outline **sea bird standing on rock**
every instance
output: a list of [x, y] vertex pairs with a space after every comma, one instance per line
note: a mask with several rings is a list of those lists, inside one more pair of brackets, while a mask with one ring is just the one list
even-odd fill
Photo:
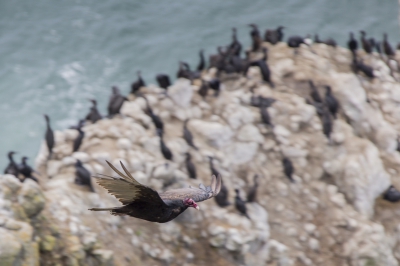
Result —
[[358, 43], [356, 39], [355, 40], [354, 35], [351, 31], [350, 34], [350, 38], [347, 44], [348, 44], [348, 47], [351, 51], [354, 56], [356, 53], [357, 48], [358, 50]]
[[161, 134], [163, 134], [164, 126], [164, 124], [160, 117], [153, 112], [152, 108], [151, 108], [147, 99], [145, 96], [142, 96], [146, 103], [146, 108], [145, 113], [151, 117], [153, 123], [156, 128], [156, 129], [161, 131]]
[[97, 101], [94, 99], [90, 99], [90, 100], [92, 103], [92, 108], [91, 106], [90, 111], [86, 116], [86, 120], [92, 121], [90, 122], [93, 123], [93, 124], [97, 122], [97, 121], [102, 119], [102, 117], [99, 112], [97, 108]]
[[314, 42], [317, 43], [321, 43], [325, 44], [329, 46], [336, 47], [337, 45], [336, 41], [334, 39], [330, 38], [329, 38], [325, 40], [320, 40], [318, 34], [315, 34], [314, 38]]
[[199, 185], [199, 188], [193, 188], [193, 187], [169, 190], [163, 193], [159, 193], [149, 187], [143, 185], [136, 181], [121, 162], [121, 166], [126, 174], [122, 173], [107, 161], [108, 165], [121, 177], [102, 176], [98, 177], [98, 184], [107, 189], [109, 193], [115, 196], [123, 205], [122, 207], [102, 208], [93, 208], [88, 210], [95, 211], [110, 211], [111, 214], [119, 216], [126, 215], [152, 222], [165, 223], [174, 219], [189, 207], [199, 210], [198, 202], [203, 201], [218, 195], [221, 188], [221, 176], [216, 177], [212, 176], [212, 181], [210, 186]]
[[198, 93], [201, 97], [202, 95], [203, 100], [205, 99], [208, 94], [208, 91], [209, 87], [207, 82], [202, 79], [201, 81], [201, 85], [198, 91]]
[[163, 134], [162, 130], [158, 129], [157, 130], [157, 135], [159, 136], [160, 140], [160, 146], [161, 152], [166, 160], [173, 160], [173, 155], [171, 151], [166, 145], [164, 142], [163, 138]]
[[18, 178], [19, 171], [18, 166], [15, 162], [13, 158], [13, 155], [17, 153], [13, 151], [9, 151], [8, 154], [9, 163], [5, 169], [4, 172], [4, 174], [8, 174], [13, 175]]
[[18, 165], [19, 172], [23, 175], [25, 179], [29, 178], [33, 180], [38, 183], [38, 179], [31, 174], [34, 172], [34, 171], [31, 166], [30, 167], [27, 163], [28, 157], [24, 156], [22, 159], [21, 164]]
[[170, 85], [171, 87], [171, 84], [169, 76], [165, 74], [158, 74], [156, 77], [156, 79], [158, 83], [159, 87], [163, 88], [163, 89], [167, 90]]
[[333, 122], [331, 116], [331, 114], [327, 108], [324, 108], [323, 113], [321, 120], [322, 120], [323, 132], [325, 134], [329, 141], [331, 140], [330, 136], [332, 132], [333, 128]]
[[220, 91], [220, 80], [217, 78], [215, 78], [211, 80], [208, 83], [209, 87], [213, 90], [215, 91], [214, 96], [217, 97], [219, 95]]
[[271, 121], [271, 118], [269, 114], [268, 109], [266, 106], [262, 105], [261, 104], [259, 108], [260, 110], [260, 114], [262, 122], [269, 126], [273, 127], [273, 125]]
[[235, 56], [240, 56], [240, 54], [242, 47], [241, 43], [237, 40], [237, 32], [236, 28], [232, 28], [232, 42], [229, 46], [229, 53]]
[[115, 86], [113, 86], [112, 89], [112, 93], [109, 100], [108, 109], [108, 115], [111, 117], [115, 115], [120, 113], [120, 110], [125, 100], [126, 102], [127, 98], [122, 95], [121, 94], [119, 89]]
[[309, 81], [310, 91], [311, 89], [310, 95], [314, 102], [322, 103], [322, 99], [316, 87], [313, 82], [314, 81], [309, 80], [308, 83]]
[[82, 132], [82, 123], [79, 123], [78, 128], [77, 126], [78, 135], [75, 139], [73, 143], [73, 152], [74, 152], [78, 151], [81, 145], [85, 134], [83, 130]]
[[131, 88], [131, 92], [132, 94], [136, 94], [140, 89], [141, 87], [145, 87], [146, 85], [141, 76], [141, 72], [139, 71], [137, 71], [137, 77], [138, 77], [136, 81], [132, 83]]
[[185, 153], [186, 157], [185, 160], [186, 168], [188, 172], [190, 178], [195, 179], [197, 178], [196, 169], [196, 168], [192, 161], [191, 160], [191, 154], [189, 153]]
[[189, 146], [190, 146], [196, 150], [198, 150], [198, 148], [194, 145], [193, 140], [193, 136], [189, 129], [188, 130], [187, 124], [189, 121], [189, 119], [186, 119], [183, 124], [183, 137]]
[[80, 160], [77, 160], [75, 164], [75, 182], [76, 184], [89, 187], [90, 191], [95, 192], [91, 180], [91, 175], [89, 171], [85, 168]]
[[259, 184], [258, 183], [258, 175], [256, 174], [253, 179], [253, 186], [248, 190], [247, 197], [247, 202], [255, 202], [257, 197], [257, 189]]
[[383, 197], [384, 200], [391, 202], [396, 202], [400, 201], [400, 192], [392, 185], [384, 192]]
[[199, 63], [197, 67], [197, 71], [203, 71], [205, 67], [205, 64], [204, 51], [202, 48], [199, 53], [200, 60]]
[[360, 31], [361, 35], [361, 43], [363, 48], [366, 53], [371, 54], [372, 50], [373, 50], [373, 46], [371, 44], [370, 40], [368, 40], [365, 38], [366, 34], [365, 31]]
[[238, 211], [247, 218], [250, 219], [250, 218], [247, 213], [247, 208], [245, 203], [246, 202], [242, 200], [240, 196], [239, 191], [238, 189], [235, 189], [236, 196], [235, 197], [235, 206]]
[[286, 157], [285, 157], [282, 159], [283, 169], [286, 176], [290, 181], [294, 183], [295, 181], [292, 176], [294, 172], [294, 167], [290, 159]]
[[292, 36], [288, 38], [287, 42], [288, 46], [292, 48], [296, 48], [300, 47], [301, 44], [305, 44], [304, 38], [300, 36]]
[[[225, 207], [231, 204], [228, 200], [228, 193], [229, 195], [228, 189], [223, 185], [225, 184], [221, 183], [221, 187], [220, 192], [215, 198], [216, 203], [221, 207]], [[212, 175], [216, 176], [220, 175], [219, 171], [214, 167], [214, 163], [213, 162], [214, 158], [210, 156], [208, 156], [209, 160], [209, 164], [210, 170]]]
[[387, 33], [384, 33], [383, 38], [383, 44], [382, 42], [384, 52], [386, 55], [390, 57], [395, 55], [395, 52], [392, 47], [388, 41]]
[[258, 26], [254, 24], [249, 24], [249, 25], [252, 29], [250, 33], [250, 34], [252, 41], [252, 51], [254, 52], [259, 50], [261, 46], [262, 41], [261, 38], [260, 33], [258, 29]]
[[52, 152], [55, 142], [53, 130], [51, 129], [49, 116], [46, 114], [44, 115], [46, 122], [46, 129], [45, 136], [46, 144], [48, 148], [49, 153], [48, 158], [49, 159], [51, 158], [52, 154]]
[[329, 86], [325, 86], [326, 90], [325, 99], [326, 107], [327, 105], [328, 109], [334, 118], [336, 119], [339, 106], [339, 104], [337, 100], [332, 93], [331, 87]]

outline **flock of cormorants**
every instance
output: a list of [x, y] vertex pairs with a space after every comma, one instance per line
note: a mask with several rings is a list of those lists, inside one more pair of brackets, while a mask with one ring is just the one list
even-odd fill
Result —
[[[263, 40], [273, 45], [283, 41], [284, 35], [284, 27], [280, 26], [275, 29], [267, 29], [262, 40], [257, 24], [250, 24], [250, 35], [252, 42], [251, 47], [245, 51], [245, 58], [241, 58], [242, 44], [238, 41], [236, 28], [232, 28], [232, 42], [225, 46], [218, 46], [217, 53], [209, 56], [209, 67], [217, 70], [215, 78], [205, 81], [200, 74], [207, 68], [203, 50], [199, 52], [200, 59], [196, 70], [192, 70], [187, 62], [179, 62], [179, 67], [176, 78], [185, 78], [190, 80], [201, 79], [201, 85], [197, 93], [205, 100], [209, 90], [214, 91], [214, 97], [219, 97], [221, 80], [220, 82], [221, 73], [247, 75], [248, 69], [253, 66], [259, 68], [262, 80], [272, 88], [275, 87], [268, 64], [268, 49], [262, 45]], [[310, 97], [306, 99], [307, 103], [314, 106], [323, 126], [323, 132], [329, 140], [333, 124], [332, 120], [336, 118], [339, 108], [339, 103], [332, 93], [331, 86], [325, 85], [325, 98], [322, 98], [312, 80], [309, 79]], [[138, 70], [136, 81], [131, 84], [131, 93], [137, 97], [142, 97], [146, 103], [145, 113], [150, 117], [155, 127], [160, 143], [160, 151], [166, 160], [173, 160], [173, 154], [164, 141], [164, 124], [160, 117], [154, 113], [145, 95], [139, 90], [146, 85]], [[382, 43], [371, 38], [367, 39], [365, 31], [360, 31], [362, 48], [369, 54], [376, 50], [381, 56], [383, 51], [389, 59], [394, 58], [395, 52], [388, 41], [387, 34], [385, 34]], [[96, 99], [90, 99], [92, 105], [88, 114], [76, 126], [70, 127], [78, 131], [78, 135], [73, 144], [72, 150], [78, 152], [86, 133], [81, 129], [86, 122], [95, 123], [103, 118], [97, 108], [97, 103]], [[23, 157], [21, 164], [15, 163], [13, 156], [15, 152], [8, 152], [9, 164], [5, 170], [4, 174], [11, 174], [19, 178], [23, 182], [26, 178], [30, 178], [38, 182], [37, 178], [31, 174], [35, 171], [27, 164], [27, 157]], [[374, 78], [373, 68], [365, 64], [357, 55], [358, 43], [351, 32], [347, 47], [351, 50], [353, 59], [351, 66], [355, 73], [362, 72], [366, 77]], [[259, 108], [262, 122], [269, 127], [274, 127], [267, 109], [274, 103], [275, 99], [255, 95], [251, 99], [251, 105]], [[258, 175], [254, 175], [254, 185], [248, 190], [247, 200], [243, 200], [236, 188], [235, 206], [238, 211], [248, 218], [246, 207], [246, 202], [252, 202], [256, 201], [258, 182]], [[113, 86], [107, 109], [109, 118], [119, 114], [124, 101], [128, 100], [117, 87]], [[89, 172], [78, 159], [75, 165], [76, 171], [75, 184], [87, 186], [94, 192]], [[55, 141], [48, 114], [44, 115], [46, 122], [45, 139], [49, 154], [48, 159], [52, 158]], [[290, 36], [287, 41], [288, 46], [296, 49], [294, 54], [298, 53], [297, 49], [302, 44], [310, 46], [310, 37]], [[292, 182], [296, 182], [293, 178], [294, 168], [293, 164], [289, 158], [282, 156], [283, 173]], [[231, 204], [228, 200], [228, 190], [223, 183], [220, 192], [215, 198], [216, 203], [221, 207], [225, 207]], [[183, 138], [192, 149], [198, 150], [193, 140], [193, 136], [187, 126], [189, 120], [185, 120], [183, 124]], [[165, 89], [165, 95], [168, 96], [168, 88], [171, 84], [169, 76], [165, 74], [157, 74], [156, 80], [160, 88]], [[191, 159], [191, 155], [188, 151], [185, 155], [186, 168], [190, 178], [197, 179], [196, 168]], [[400, 201], [400, 192], [391, 186], [384, 195], [384, 199], [391, 201]], [[314, 42], [336, 47], [336, 42], [332, 39], [320, 40], [318, 35], [315, 35]], [[209, 156], [209, 165], [212, 175], [219, 176], [219, 172], [214, 165], [214, 158]], [[251, 59], [256, 52], [263, 56], [256, 60]]]

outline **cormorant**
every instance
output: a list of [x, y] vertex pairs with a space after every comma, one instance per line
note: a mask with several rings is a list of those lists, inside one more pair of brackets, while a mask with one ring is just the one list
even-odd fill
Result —
[[258, 176], [259, 175], [255, 174], [253, 180], [253, 186], [248, 190], [247, 197], [247, 202], [255, 202], [257, 197], [257, 189], [259, 184], [258, 183]]
[[157, 129], [161, 131], [161, 134], [163, 134], [164, 125], [163, 122], [160, 117], [155, 114], [150, 106], [146, 97], [142, 96], [145, 100], [146, 104], [146, 108], [145, 113], [151, 117], [153, 123], [156, 128]]
[[78, 151], [81, 145], [85, 134], [83, 130], [82, 132], [82, 126], [77, 127], [78, 135], [74, 141], [73, 144], [73, 152], [74, 152]]
[[384, 33], [383, 38], [383, 49], [386, 55], [389, 56], [394, 56], [395, 54], [395, 52], [392, 47], [388, 41], [387, 33]]
[[145, 87], [146, 85], [141, 76], [141, 72], [139, 71], [137, 71], [137, 73], [138, 79], [134, 82], [131, 84], [131, 93], [134, 94], [138, 92], [141, 87]]
[[179, 64], [179, 69], [177, 73], [177, 78], [185, 78], [190, 80], [192, 78], [192, 74], [189, 65], [187, 63], [180, 61]]
[[76, 184], [84, 186], [88, 186], [92, 192], [95, 192], [94, 188], [91, 181], [91, 175], [89, 171], [85, 168], [80, 160], [77, 160], [75, 164], [75, 171], [76, 169], [75, 175], [76, 173], [75, 182]]
[[87, 114], [86, 119], [87, 120], [91, 121], [92, 123], [96, 123], [97, 121], [102, 119], [102, 117], [99, 112], [97, 108], [97, 101], [94, 99], [90, 99], [90, 100], [92, 103], [92, 107], [90, 108], [90, 112]]
[[356, 51], [358, 48], [358, 43], [356, 39], [355, 40], [354, 35], [351, 31], [350, 33], [350, 38], [347, 44], [348, 44], [348, 48], [350, 49], [354, 56], [355, 53], [356, 55]]
[[220, 91], [220, 80], [218, 78], [214, 78], [208, 82], [209, 87], [213, 90], [215, 91], [214, 96], [217, 97], [219, 95]]
[[272, 105], [276, 100], [272, 98], [268, 97], [264, 97], [259, 95], [257, 96], [251, 96], [250, 100], [250, 104], [255, 107], [260, 107], [262, 106], [267, 108], [268, 107], [272, 106]]
[[218, 206], [223, 207], [229, 206], [231, 204], [228, 200], [228, 190], [224, 185], [222, 182], [220, 192], [216, 197], [215, 195], [215, 200]]
[[383, 197], [384, 200], [391, 202], [396, 202], [400, 201], [400, 192], [392, 185], [384, 192]]
[[333, 124], [330, 112], [325, 108], [323, 109], [322, 120], [323, 132], [330, 141], [330, 136], [333, 129]]
[[22, 160], [20, 165], [18, 165], [19, 171], [25, 178], [24, 180], [28, 178], [32, 179], [33, 180], [38, 183], [38, 179], [33, 176], [32, 175], [32, 174], [34, 171], [31, 166], [28, 165], [27, 162], [28, 157], [24, 156], [23, 158], [22, 156]]
[[239, 194], [239, 190], [237, 189], [235, 189], [236, 196], [235, 197], [235, 206], [238, 211], [247, 218], [250, 219], [250, 218], [247, 213], [247, 208], [244, 201], [241, 198]]
[[49, 159], [51, 158], [52, 154], [52, 152], [55, 142], [53, 130], [51, 129], [49, 116], [46, 114], [44, 115], [46, 122], [46, 129], [45, 136], [46, 144], [48, 148], [49, 153], [48, 158]]
[[13, 158], [13, 155], [17, 153], [13, 151], [9, 151], [8, 154], [9, 163], [5, 169], [4, 172], [4, 174], [9, 174], [13, 175], [18, 178], [19, 171], [18, 166], [15, 162]]
[[318, 34], [315, 34], [314, 38], [314, 42], [317, 43], [321, 43], [325, 44], [329, 46], [336, 47], [337, 45], [336, 41], [334, 39], [330, 38], [329, 38], [325, 40], [320, 40]]
[[262, 105], [258, 108], [260, 109], [260, 113], [262, 122], [272, 127], [273, 127], [269, 113], [267, 109], [268, 108]]
[[187, 124], [189, 120], [190, 119], [186, 119], [183, 124], [183, 137], [189, 146], [190, 146], [196, 150], [198, 150], [198, 148], [194, 145], [193, 140], [193, 136], [189, 129], [187, 128]]
[[201, 79], [202, 84], [199, 89], [198, 92], [199, 95], [202, 96], [203, 100], [204, 100], [208, 93], [208, 88], [209, 90], [208, 83], [206, 81], [202, 80]]
[[171, 87], [171, 83], [168, 75], [164, 74], [158, 74], [156, 77], [156, 79], [158, 83], [159, 87], [163, 88], [163, 89], [167, 90], [170, 85]]
[[242, 47], [241, 43], [237, 40], [237, 32], [236, 28], [232, 28], [232, 42], [229, 46], [229, 53], [235, 56], [240, 56], [240, 54]]
[[370, 40], [368, 40], [365, 38], [366, 34], [365, 31], [360, 30], [362, 31], [360, 31], [361, 35], [361, 43], [363, 48], [366, 53], [370, 54], [372, 52], [373, 46], [371, 44]]
[[205, 66], [204, 50], [202, 50], [204, 49], [200, 50], [199, 55], [200, 59], [199, 63], [197, 67], [197, 71], [201, 71], [204, 70]]
[[220, 174], [217, 169], [215, 169], [213, 162], [214, 158], [210, 156], [208, 156], [209, 160], [209, 164], [210, 170], [212, 175], [219, 176]]
[[295, 181], [292, 176], [294, 172], [294, 167], [290, 159], [286, 157], [285, 156], [282, 160], [282, 161], [284, 172], [286, 176], [290, 181], [294, 183]]
[[261, 40], [260, 33], [258, 29], [258, 26], [254, 24], [249, 24], [249, 25], [252, 29], [250, 33], [252, 40], [252, 51], [254, 52], [259, 50], [261, 46]]
[[166, 160], [173, 160], [173, 155], [171, 151], [165, 144], [163, 138], [163, 134], [162, 130], [158, 129], [157, 130], [157, 135], [159, 136], [160, 140], [160, 148], [163, 155]]
[[366, 76], [370, 78], [374, 78], [375, 77], [374, 75], [373, 68], [370, 66], [365, 64], [362, 60], [358, 60], [356, 56], [353, 58], [352, 67], [353, 69], [357, 74], [359, 70], [360, 71], [363, 72]]
[[336, 119], [337, 114], [339, 106], [339, 104], [337, 100], [332, 93], [331, 87], [329, 86], [325, 86], [326, 90], [325, 98], [325, 102], [330, 112], [335, 119]]
[[289, 47], [296, 48], [300, 47], [301, 44], [307, 44], [304, 42], [304, 38], [300, 36], [291, 36], [290, 38], [289, 36], [287, 43]]
[[319, 93], [312, 80], [307, 81], [309, 82], [311, 93], [310, 91], [310, 96], [311, 96], [314, 102], [322, 103], [322, 99]]
[[186, 157], [185, 160], [186, 168], [188, 172], [190, 178], [195, 179], [197, 178], [196, 169], [196, 168], [192, 161], [191, 160], [191, 154], [189, 153], [185, 153]]
[[113, 86], [112, 89], [112, 93], [109, 100], [108, 108], [108, 112], [109, 116], [112, 116], [120, 113], [120, 110], [125, 100], [126, 102], [127, 98], [121, 95], [120, 90], [115, 86]]

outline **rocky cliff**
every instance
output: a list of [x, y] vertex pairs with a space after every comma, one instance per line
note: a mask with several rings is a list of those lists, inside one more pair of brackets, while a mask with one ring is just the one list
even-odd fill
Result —
[[[168, 90], [168, 96], [161, 89], [152, 85], [142, 89], [154, 111], [165, 123], [165, 141], [173, 153], [174, 161], [166, 161], [160, 152], [159, 139], [151, 119], [144, 113], [145, 103], [143, 98], [130, 95], [119, 116], [84, 126], [85, 137], [80, 152], [72, 153], [72, 143], [77, 135], [76, 130], [55, 131], [56, 143], [53, 158], [47, 162], [47, 150], [44, 143], [35, 162], [40, 175], [40, 186], [31, 180], [21, 183], [9, 175], [0, 176], [0, 265], [254, 265], [398, 265], [400, 258], [400, 205], [383, 201], [380, 196], [392, 184], [399, 189], [400, 153], [396, 151], [400, 120], [400, 79], [395, 61], [375, 54], [368, 55], [359, 50], [359, 56], [374, 69], [375, 79], [351, 71], [351, 55], [348, 49], [317, 44], [310, 47], [302, 46], [296, 51], [282, 43], [273, 46], [263, 43], [269, 49], [268, 60], [275, 89], [263, 83], [258, 67], [251, 67], [246, 77], [234, 74], [221, 74], [221, 94], [216, 98], [211, 93], [204, 99], [198, 95], [199, 79], [192, 84], [187, 79], [178, 79]], [[138, 181], [158, 190], [191, 185], [209, 184], [211, 175], [208, 164], [208, 156], [213, 156], [215, 165], [229, 191], [229, 201], [234, 202], [234, 189], [238, 188], [243, 198], [253, 183], [253, 175], [259, 174], [257, 203], [247, 203], [250, 220], [243, 216], [231, 205], [225, 208], [219, 208], [213, 199], [200, 203], [201, 211], [190, 209], [173, 221], [165, 224], [156, 224], [128, 217], [116, 217], [104, 212], [95, 213], [87, 210], [92, 207], [119, 206], [120, 202], [95, 183], [95, 193], [74, 184], [76, 159], [80, 159], [91, 173], [111, 174], [105, 159], [117, 165], [122, 160]], [[338, 117], [333, 120], [333, 130], [329, 139], [323, 134], [323, 126], [315, 107], [307, 103], [310, 96], [308, 81], [312, 79], [322, 97], [325, 93], [324, 85], [329, 85], [340, 104]], [[251, 104], [252, 96], [270, 97], [276, 100], [268, 110], [273, 126], [265, 125], [260, 118], [260, 109]], [[182, 127], [184, 119], [190, 119], [188, 126], [192, 133], [198, 150], [189, 147], [182, 137]], [[198, 180], [189, 179], [184, 162], [186, 152], [190, 152], [198, 173]], [[290, 158], [295, 170], [293, 183], [283, 174], [282, 157]], [[208, 81], [215, 76], [215, 68], [201, 74]]]

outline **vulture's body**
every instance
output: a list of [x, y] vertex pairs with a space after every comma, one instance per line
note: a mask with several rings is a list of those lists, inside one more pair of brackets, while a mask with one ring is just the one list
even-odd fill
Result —
[[221, 176], [217, 177], [213, 176], [211, 186], [206, 187], [202, 184], [197, 188], [190, 187], [188, 188], [175, 189], [160, 193], [146, 186], [142, 185], [133, 178], [121, 162], [125, 175], [108, 162], [109, 166], [121, 177], [110, 177], [106, 176], [98, 178], [97, 182], [117, 198], [123, 205], [122, 207], [106, 208], [92, 208], [91, 211], [109, 211], [114, 215], [126, 215], [152, 222], [165, 223], [174, 219], [189, 207], [199, 209], [197, 202], [206, 200], [218, 194], [221, 187]]

